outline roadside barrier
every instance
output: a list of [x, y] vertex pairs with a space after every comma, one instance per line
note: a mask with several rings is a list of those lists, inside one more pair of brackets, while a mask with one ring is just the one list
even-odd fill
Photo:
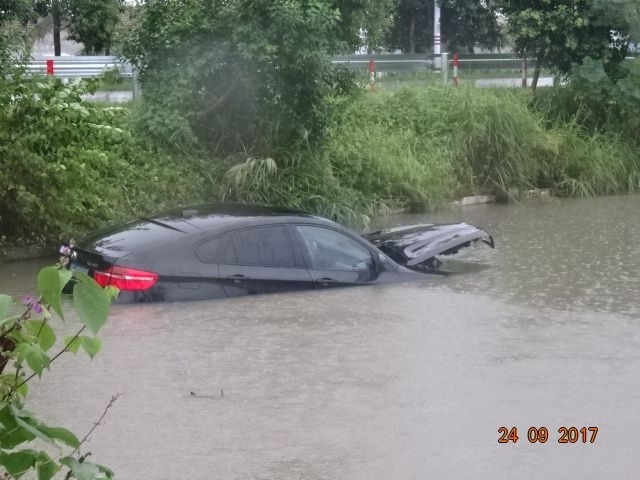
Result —
[[376, 69], [375, 62], [372, 58], [369, 62], [368, 70], [369, 72], [369, 85], [370, 91], [374, 92], [375, 90], [375, 81]]
[[134, 74], [133, 68], [130, 64], [123, 62], [117, 57], [113, 56], [60, 56], [58, 57], [38, 57], [31, 60], [27, 67], [29, 72], [33, 74], [45, 74], [67, 79], [72, 78], [89, 78], [97, 76], [108, 71], [112, 71], [117, 72], [120, 77], [132, 78]]
[[457, 87], [459, 84], [458, 71], [459, 61], [459, 57], [457, 53], [455, 53], [453, 59], [452, 64], [453, 62], [453, 85]]

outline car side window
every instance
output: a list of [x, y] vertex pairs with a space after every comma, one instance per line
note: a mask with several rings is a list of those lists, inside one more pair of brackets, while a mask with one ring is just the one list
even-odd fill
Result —
[[346, 235], [331, 229], [307, 225], [296, 227], [302, 236], [312, 262], [312, 267], [320, 269], [359, 271], [369, 270], [373, 264], [371, 252], [363, 245]]
[[221, 250], [224, 244], [225, 235], [218, 235], [218, 236], [208, 239], [198, 244], [196, 248], [196, 253], [199, 258], [204, 262], [211, 263], [217, 263], [220, 256]]
[[294, 255], [293, 245], [286, 227], [282, 225], [247, 229], [231, 232], [231, 239], [224, 255], [224, 263], [235, 264], [280, 267], [295, 267], [296, 263]]

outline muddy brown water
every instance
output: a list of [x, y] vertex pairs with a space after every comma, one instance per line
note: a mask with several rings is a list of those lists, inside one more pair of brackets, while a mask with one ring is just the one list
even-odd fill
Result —
[[[469, 250], [449, 262], [449, 268], [464, 272], [434, 281], [190, 303], [116, 306], [103, 333], [104, 349], [93, 361], [73, 356], [62, 357], [42, 379], [33, 383], [29, 406], [50, 423], [64, 425], [83, 435], [96, 421], [113, 395], [122, 394], [85, 446], [94, 459], [113, 468], [119, 479], [357, 479], [557, 479], [598, 478], [635, 479], [640, 476], [637, 442], [640, 423], [640, 196], [617, 197], [461, 208], [425, 215], [401, 215], [376, 220], [378, 226], [434, 221], [466, 221], [485, 226], [496, 237], [497, 249]], [[0, 291], [29, 294], [40, 262], [22, 262], [0, 266]], [[587, 442], [559, 443], [561, 428], [599, 427], [594, 444], [588, 429]], [[549, 429], [547, 443], [530, 443], [526, 437], [530, 427]], [[518, 443], [500, 444], [498, 429], [518, 427]]]

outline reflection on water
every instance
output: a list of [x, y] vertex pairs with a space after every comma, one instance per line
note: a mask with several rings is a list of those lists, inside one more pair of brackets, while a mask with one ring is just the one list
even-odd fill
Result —
[[[635, 452], [640, 386], [639, 264], [637, 196], [509, 206], [481, 206], [432, 214], [381, 219], [376, 226], [435, 221], [465, 221], [482, 225], [496, 237], [497, 248], [468, 251], [455, 257], [453, 265], [467, 273], [416, 283], [189, 303], [116, 306], [103, 335], [104, 351], [92, 361], [64, 356], [52, 366], [52, 374], [33, 384], [32, 404], [50, 422], [72, 427], [79, 435], [90, 429], [114, 393], [123, 394], [87, 444], [93, 459], [111, 466], [121, 479], [358, 479], [599, 478], [636, 479], [640, 469]], [[559, 445], [557, 429], [562, 426], [600, 427], [595, 444]], [[498, 445], [498, 427], [519, 426], [519, 444]], [[527, 428], [547, 426], [551, 439], [544, 445], [526, 441]], [[2, 279], [14, 272], [13, 289], [29, 282], [15, 265], [3, 267]]]

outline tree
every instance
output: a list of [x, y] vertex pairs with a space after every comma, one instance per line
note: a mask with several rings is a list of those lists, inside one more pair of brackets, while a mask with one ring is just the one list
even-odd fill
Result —
[[[535, 69], [531, 88], [535, 89], [541, 69], [547, 67], [561, 74], [567, 74], [575, 63], [580, 64], [586, 57], [602, 59], [613, 68], [623, 60], [628, 42], [625, 32], [612, 22], [614, 16], [611, 11], [612, 3], [608, 2], [608, 6], [598, 0], [597, 4], [592, 0], [496, 0], [507, 19], [508, 29], [514, 39], [516, 49], [522, 56], [531, 56], [535, 58]], [[620, 6], [628, 3], [621, 0], [616, 6]]]
[[115, 28], [119, 20], [119, 15], [124, 9], [124, 0], [68, 0], [69, 38], [84, 44], [84, 54], [92, 55], [103, 53], [109, 56]]
[[441, 32], [449, 51], [453, 52], [464, 49], [470, 53], [474, 53], [475, 46], [479, 46], [488, 49], [492, 49], [499, 45], [502, 39], [500, 28], [497, 19], [497, 10], [490, 2], [473, 0], [443, 0], [441, 8]]
[[[472, 53], [476, 45], [491, 49], [496, 47], [501, 39], [497, 18], [497, 11], [489, 2], [474, 0], [437, 0], [441, 6], [441, 35], [449, 50], [453, 51], [462, 48]], [[390, 41], [392, 46], [400, 46], [405, 52], [412, 53], [429, 51], [433, 44], [433, 22], [434, 0], [396, 0], [396, 9]]]
[[[119, 15], [123, 10], [124, 0], [36, 0], [32, 2], [33, 11], [41, 17], [51, 16], [53, 24], [54, 56], [61, 56], [61, 30], [67, 26], [70, 32], [69, 38], [84, 44], [85, 53], [92, 54], [104, 53], [109, 54], [110, 48], [115, 27], [119, 20]], [[4, 0], [14, 2], [19, 0]]]
[[12, 20], [24, 21], [30, 17], [33, 10], [30, 0], [0, 0], [0, 26]]
[[392, 24], [395, 2], [394, 0], [356, 0], [334, 2], [334, 7], [339, 9], [342, 28], [344, 37], [351, 40], [348, 42], [351, 52], [361, 44], [366, 45], [369, 51], [374, 51], [385, 45], [387, 33]]
[[168, 139], [175, 144], [178, 140], [192, 146], [197, 144], [225, 157], [240, 152], [259, 152], [265, 156], [280, 148], [287, 148], [299, 142], [313, 143], [322, 136], [330, 95], [351, 84], [331, 63], [331, 55], [351, 49], [360, 42], [358, 31], [367, 13], [355, 7], [362, 2], [336, 2], [332, 0], [297, 0], [283, 1], [261, 0], [212, 1], [200, 0], [158, 0], [138, 6], [135, 27], [123, 50], [124, 56], [137, 65], [144, 94], [146, 127], [154, 137], [164, 142]]
[[636, 42], [640, 42], [640, 3], [636, 0], [593, 0], [594, 8], [601, 14], [604, 21], [613, 25], [617, 25], [618, 29], [628, 34]]
[[389, 44], [392, 48], [399, 47], [405, 52], [410, 54], [428, 51], [433, 46], [433, 15], [434, 7], [433, 0], [396, 0], [396, 9], [392, 28], [390, 32]]

